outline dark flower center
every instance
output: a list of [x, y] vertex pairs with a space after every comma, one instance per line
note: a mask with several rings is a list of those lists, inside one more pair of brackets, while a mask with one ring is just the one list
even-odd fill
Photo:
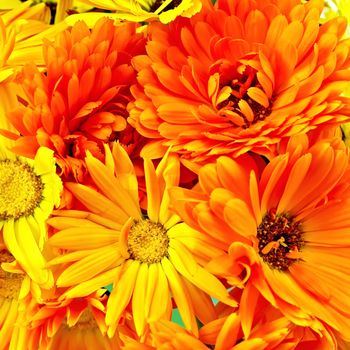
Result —
[[284, 213], [276, 215], [275, 210], [270, 210], [270, 212], [265, 215], [257, 230], [259, 254], [266, 263], [272, 268], [285, 271], [298, 260], [298, 253], [304, 245], [303, 232], [301, 229], [301, 224], [292, 217]]

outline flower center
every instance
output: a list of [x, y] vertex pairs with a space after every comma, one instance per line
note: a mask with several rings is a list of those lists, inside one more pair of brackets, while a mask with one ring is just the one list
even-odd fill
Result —
[[[226, 74], [221, 75], [226, 78], [221, 80], [221, 87], [227, 86], [232, 89], [230, 96], [216, 106], [220, 110], [228, 110], [234, 113], [237, 117], [231, 119], [232, 123], [243, 128], [247, 128], [251, 125], [263, 120], [270, 115], [272, 111], [270, 102], [268, 101], [266, 96], [262, 98], [264, 94], [263, 89], [259, 83], [256, 76], [256, 70], [248, 66], [238, 66], [236, 73], [232, 76], [226, 76]], [[255, 94], [248, 91], [252, 86], [261, 90], [260, 94], [255, 93]], [[242, 106], [242, 100], [244, 101], [245, 107]]]
[[35, 174], [34, 169], [26, 163], [23, 163], [19, 160], [12, 160], [6, 159], [4, 160], [0, 160], [0, 220], [17, 219], [22, 216], [27, 216], [32, 214], [41, 201], [42, 199], [43, 184], [39, 176]]
[[98, 329], [98, 325], [97, 324], [94, 316], [90, 308], [86, 308], [79, 318], [78, 322], [76, 323], [74, 327], [75, 329], [84, 330]]
[[287, 268], [298, 260], [298, 253], [304, 244], [300, 222], [295, 221], [294, 218], [284, 213], [276, 215], [275, 210], [272, 210], [265, 215], [257, 230], [257, 237], [259, 242], [258, 246], [259, 250], [259, 254], [266, 263], [271, 267], [286, 272]]
[[168, 252], [169, 240], [166, 229], [161, 224], [153, 222], [148, 219], [135, 221], [130, 229], [128, 237], [128, 248], [130, 256], [133, 259], [148, 264], [160, 262], [164, 256], [167, 256]]
[[1, 268], [1, 263], [6, 262], [12, 262], [14, 259], [12, 255], [6, 250], [0, 250], [0, 299], [4, 298], [7, 299], [18, 299], [19, 293], [23, 279], [23, 276], [20, 274], [16, 274], [5, 271]]
[[[161, 12], [167, 11], [175, 8], [181, 4], [182, 0], [174, 0], [164, 8]], [[151, 6], [149, 12], [154, 12], [166, 1], [164, 0], [156, 0]]]

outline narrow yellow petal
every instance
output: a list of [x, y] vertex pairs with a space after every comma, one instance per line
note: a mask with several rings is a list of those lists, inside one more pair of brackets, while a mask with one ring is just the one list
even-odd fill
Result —
[[123, 266], [120, 265], [107, 271], [92, 278], [85, 282], [83, 282], [74, 287], [70, 288], [62, 294], [61, 298], [62, 300], [66, 299], [70, 299], [82, 297], [86, 296], [94, 292], [101, 287], [111, 284], [119, 273]]
[[49, 241], [50, 245], [64, 249], [79, 250], [91, 249], [96, 248], [107, 246], [117, 242], [119, 238], [119, 231], [110, 230], [103, 228], [94, 227], [93, 229], [90, 227], [74, 227], [72, 228], [68, 228], [58, 232], [51, 237]]
[[106, 325], [109, 327], [107, 335], [111, 338], [114, 334], [119, 321], [134, 292], [134, 288], [140, 264], [138, 261], [129, 260], [125, 265], [125, 269], [122, 272], [119, 280], [116, 286], [114, 284], [114, 288], [109, 298], [107, 306], [106, 319]]
[[159, 185], [154, 166], [151, 159], [144, 159], [144, 165], [146, 185], [147, 195], [147, 211], [149, 219], [154, 222], [158, 222], [159, 216], [159, 211], [161, 198], [161, 194]]
[[171, 289], [172, 295], [175, 301], [178, 308], [180, 314], [185, 325], [186, 329], [193, 333], [194, 335], [198, 336], [198, 329], [190, 296], [186, 287], [182, 282], [180, 277], [171, 262], [165, 257], [161, 262], [162, 267], [166, 276]]
[[[160, 262], [155, 264], [151, 264], [149, 270], [149, 280], [146, 299], [146, 309], [149, 304], [147, 304], [151, 301], [149, 309], [148, 318], [148, 322], [156, 321], [166, 316], [167, 311], [167, 307], [170, 300], [170, 293], [167, 278], [162, 268]], [[162, 300], [161, 304], [158, 300]]]
[[136, 331], [139, 336], [143, 335], [146, 325], [146, 316], [145, 311], [146, 307], [145, 303], [146, 295], [145, 291], [147, 291], [148, 281], [148, 264], [142, 263], [141, 262], [135, 285], [134, 293], [132, 299], [132, 305], [133, 315], [135, 326]]
[[63, 271], [61, 275], [57, 279], [56, 286], [63, 287], [72, 286], [88, 280], [92, 277], [104, 272], [110, 267], [115, 267], [121, 257], [120, 256], [115, 248], [107, 246], [108, 247], [97, 249], [95, 253], [85, 257], [78, 261], [74, 263]]

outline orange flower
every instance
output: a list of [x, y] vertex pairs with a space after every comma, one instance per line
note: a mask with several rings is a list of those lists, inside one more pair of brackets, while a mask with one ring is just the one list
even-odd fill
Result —
[[[239, 311], [229, 312], [224, 316], [203, 326], [199, 333], [199, 339], [189, 333], [177, 324], [164, 320], [152, 323], [150, 327], [151, 333], [145, 344], [128, 337], [122, 337], [124, 343], [123, 350], [151, 350], [155, 349], [160, 350], [190, 350], [194, 349], [199, 350], [207, 350], [211, 349], [220, 350], [239, 350], [252, 349], [261, 350], [266, 349], [270, 350], [287, 349], [316, 349], [333, 350], [337, 349], [334, 334], [330, 331], [321, 326], [322, 330], [319, 334], [306, 327], [299, 327], [294, 325], [285, 317], [270, 305], [267, 306], [259, 304], [254, 311], [255, 304], [252, 309], [252, 313], [243, 318]], [[244, 326], [251, 322], [249, 334]], [[244, 301], [249, 304], [248, 300]]]
[[105, 313], [105, 304], [107, 299], [106, 290], [101, 289], [97, 292], [83, 298], [66, 300], [65, 302], [49, 301], [42, 305], [35, 304], [31, 306], [30, 314], [28, 315], [30, 332], [28, 344], [30, 349], [47, 350], [45, 349], [58, 350], [69, 349], [74, 343], [74, 349], [81, 350], [120, 350], [120, 343], [118, 333], [111, 339], [106, 336], [106, 326], [104, 321]]
[[149, 27], [150, 39], [146, 45], [147, 56], [134, 57], [133, 63], [138, 71], [138, 84], [131, 88], [136, 101], [129, 104], [130, 115], [129, 122], [144, 136], [153, 139], [144, 150], [144, 156], [160, 157], [169, 145], [185, 158], [200, 162], [217, 155], [230, 154], [237, 156], [248, 151], [269, 154], [274, 152], [276, 144], [284, 137], [306, 132], [326, 124], [335, 125], [349, 120], [349, 98], [339, 97], [350, 78], [350, 41], [341, 39], [346, 29], [345, 18], [339, 17], [319, 26], [319, 15], [322, 9], [321, 1], [314, 1], [303, 4], [296, 0], [268, 1], [257, 1], [221, 0], [215, 9], [206, 7], [202, 12], [189, 19], [178, 18], [167, 26], [153, 22]]
[[238, 310], [233, 310], [225, 305], [217, 304], [217, 309], [221, 308], [220, 317], [216, 320], [211, 322], [203, 326], [200, 331], [199, 338], [205, 344], [212, 345], [215, 350], [238, 349], [236, 350], [251, 349], [276, 349], [314, 349], [333, 350], [337, 349], [337, 345], [334, 333], [318, 322], [319, 331], [315, 332], [310, 327], [297, 326], [285, 317], [277, 310], [256, 293], [252, 299], [248, 298], [243, 291], [240, 297], [240, 306]]
[[313, 320], [318, 319], [341, 333], [343, 337], [349, 338], [350, 330], [350, 293], [348, 287], [350, 280], [347, 267], [350, 262], [350, 239], [348, 233], [350, 229], [349, 177], [350, 172], [348, 151], [338, 139], [318, 141], [308, 149], [307, 137], [298, 137], [298, 144], [291, 140], [284, 153], [274, 158], [261, 172], [247, 163], [243, 164], [228, 157], [220, 157], [215, 164], [209, 164], [203, 167], [199, 174], [199, 181], [202, 192], [177, 188], [170, 190], [174, 209], [187, 224], [227, 245], [228, 253], [211, 261], [206, 267], [209, 271], [227, 279], [230, 284], [245, 288], [246, 293], [255, 288], [272, 304], [297, 325], [308, 324], [318, 330]]
[[103, 158], [103, 150], [102, 143], [113, 141], [119, 137], [119, 133], [126, 129], [126, 105], [131, 99], [129, 87], [135, 80], [135, 73], [129, 62], [135, 54], [141, 54], [144, 49], [144, 36], [135, 32], [137, 26], [133, 24], [115, 26], [111, 20], [102, 17], [90, 31], [84, 22], [79, 22], [59, 35], [54, 43], [47, 41], [43, 44], [47, 73], [42, 73], [34, 65], [26, 65], [17, 81], [23, 86], [28, 102], [20, 100], [24, 104], [9, 114], [9, 120], [22, 136], [9, 133], [6, 134], [16, 140], [13, 152], [32, 157], [40, 145], [44, 145], [54, 150], [57, 162], [65, 176], [72, 174], [81, 182], [85, 167], [83, 160], [87, 149], [98, 158]]

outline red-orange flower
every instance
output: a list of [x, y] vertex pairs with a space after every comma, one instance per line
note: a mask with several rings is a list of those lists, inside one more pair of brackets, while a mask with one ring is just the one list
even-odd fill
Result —
[[319, 26], [319, 16], [322, 9], [322, 1], [301, 3], [297, 0], [267, 1], [220, 0], [215, 8], [204, 7], [203, 11], [190, 19], [178, 18], [167, 26], [153, 22], [149, 27], [150, 38], [146, 47], [147, 55], [134, 58], [133, 62], [138, 72], [138, 84], [131, 89], [136, 100], [129, 105], [130, 114], [129, 121], [143, 135], [154, 140], [144, 149], [145, 156], [160, 157], [167, 145], [173, 145], [173, 151], [183, 154], [184, 158], [193, 159], [199, 162], [221, 154], [230, 154], [237, 156], [250, 150], [269, 155], [282, 138], [306, 132], [326, 124], [334, 125], [349, 120], [349, 99], [340, 96], [350, 77], [349, 40], [342, 38], [346, 28], [346, 20], [340, 16]]
[[123, 132], [128, 133], [124, 138], [133, 139], [130, 129], [126, 129], [127, 104], [132, 99], [129, 86], [135, 82], [135, 72], [130, 63], [132, 56], [144, 52], [144, 35], [135, 33], [137, 26], [133, 24], [114, 25], [112, 20], [101, 18], [91, 31], [84, 22], [78, 22], [72, 28], [61, 33], [53, 44], [47, 40], [44, 44], [44, 54], [47, 72], [42, 73], [34, 65], [26, 65], [17, 81], [23, 86], [28, 101], [22, 101], [23, 105], [9, 114], [9, 119], [21, 136], [6, 133], [16, 140], [13, 152], [32, 157], [40, 145], [44, 145], [54, 150], [57, 162], [65, 176], [73, 173], [76, 179], [81, 180], [84, 173], [85, 166], [83, 161], [87, 149], [98, 158], [103, 158], [103, 143], [117, 140]]
[[243, 164], [228, 157], [219, 157], [216, 163], [205, 165], [199, 173], [200, 190], [171, 189], [171, 197], [175, 210], [187, 224], [227, 245], [228, 253], [211, 261], [207, 266], [208, 270], [226, 279], [231, 285], [245, 287], [244, 293], [249, 295], [248, 300], [255, 300], [251, 290], [257, 290], [275, 307], [279, 308], [284, 315], [298, 325], [309, 325], [318, 331], [318, 326], [313, 323], [316, 318], [337, 331], [348, 340], [350, 332], [350, 295], [348, 287], [350, 280], [347, 267], [350, 262], [350, 243], [349, 158], [348, 152], [339, 139], [318, 141], [309, 148], [306, 137], [298, 137], [296, 142], [292, 139], [286, 149], [286, 153], [275, 157], [261, 172], [248, 164]]

